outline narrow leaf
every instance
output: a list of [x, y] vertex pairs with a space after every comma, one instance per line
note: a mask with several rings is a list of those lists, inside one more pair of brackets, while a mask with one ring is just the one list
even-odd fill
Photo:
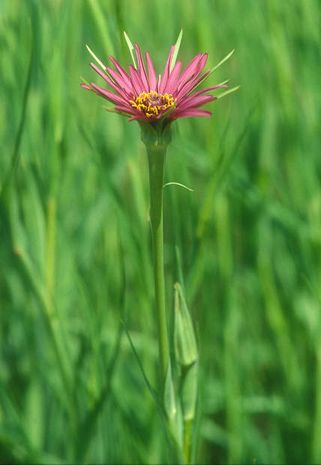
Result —
[[[206, 81], [213, 72], [217, 69], [225, 62], [231, 57], [235, 50], [232, 50], [229, 54], [222, 59], [219, 63], [212, 68], [211, 69], [208, 73], [208, 75], [201, 81], [202, 83]], [[225, 81], [221, 83], [221, 85], [225, 85], [228, 81]], [[195, 89], [197, 88], [199, 84], [193, 88]]]
[[173, 54], [171, 63], [170, 67], [170, 71], [171, 73], [175, 65], [179, 51], [183, 34], [183, 30], [181, 29], [180, 33], [177, 40], [175, 44], [175, 49]]
[[135, 68], [137, 69], [137, 64], [134, 51], [135, 51], [134, 47], [128, 36], [126, 32], [124, 31], [123, 33], [128, 47], [130, 52], [133, 63]]
[[240, 86], [236, 86], [236, 87], [230, 89], [217, 96], [217, 99], [219, 99], [226, 96], [227, 95], [232, 93], [236, 91], [240, 88]]
[[124, 329], [129, 342], [132, 350], [137, 362], [148, 390], [150, 393], [155, 402], [161, 409], [162, 412], [163, 410], [163, 406], [161, 405], [156, 392], [154, 388], [152, 386], [146, 374], [141, 360], [137, 352], [129, 332], [124, 321]]
[[86, 43], [86, 47], [88, 51], [95, 60], [104, 71], [106, 70], [106, 67], [99, 59], [90, 48]]
[[214, 72], [217, 69], [232, 56], [235, 50], [234, 48], [233, 50], [226, 55], [221, 61], [210, 70], [210, 73]]

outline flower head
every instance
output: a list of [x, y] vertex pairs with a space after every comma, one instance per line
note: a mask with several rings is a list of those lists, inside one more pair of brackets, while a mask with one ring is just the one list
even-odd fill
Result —
[[134, 65], [130, 65], [127, 72], [113, 56], [109, 57], [113, 67], [106, 66], [88, 49], [100, 66], [91, 62], [91, 67], [104, 79], [110, 89], [104, 88], [93, 83], [81, 83], [82, 87], [93, 92], [114, 104], [114, 111], [129, 117], [130, 120], [137, 120], [141, 123], [163, 121], [169, 122], [178, 118], [191, 117], [210, 117], [212, 113], [199, 107], [216, 99], [210, 92], [218, 88], [227, 87], [226, 82], [195, 91], [196, 87], [206, 79], [214, 69], [203, 72], [208, 57], [207, 53], [200, 53], [193, 58], [186, 68], [182, 70], [182, 63], [176, 60], [181, 38], [182, 32], [176, 44], [171, 47], [163, 73], [157, 76], [152, 60], [147, 51], [144, 62], [140, 48], [136, 43], [133, 47], [126, 34], [125, 36], [131, 51]]

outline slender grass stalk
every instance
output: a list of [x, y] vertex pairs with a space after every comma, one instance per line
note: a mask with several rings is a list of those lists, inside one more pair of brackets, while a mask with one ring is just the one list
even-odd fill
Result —
[[316, 349], [316, 388], [317, 386], [315, 397], [315, 412], [313, 429], [312, 444], [311, 450], [312, 452], [312, 461], [317, 464], [321, 459], [321, 447], [320, 443], [321, 421], [321, 391], [320, 387], [321, 381], [321, 351], [318, 346]]
[[184, 427], [183, 448], [183, 454], [184, 464], [190, 464], [191, 462], [191, 454], [192, 428], [192, 424], [193, 424], [192, 420], [188, 419], [189, 420], [184, 420]]
[[157, 321], [158, 331], [159, 352], [162, 384], [164, 383], [169, 363], [169, 346], [165, 298], [164, 261], [163, 240], [163, 195], [164, 173], [167, 145], [159, 144], [160, 145], [150, 144], [146, 145], [148, 157], [150, 193], [150, 217], [153, 246], [153, 257], [154, 277]]
[[47, 235], [46, 258], [46, 285], [48, 301], [51, 301], [54, 284], [54, 277], [55, 267], [54, 263], [55, 257], [56, 228], [56, 202], [55, 198], [51, 197], [48, 202], [47, 225]]

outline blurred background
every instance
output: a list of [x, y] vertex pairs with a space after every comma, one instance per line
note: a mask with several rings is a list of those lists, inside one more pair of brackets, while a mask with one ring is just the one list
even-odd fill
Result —
[[153, 285], [148, 214], [148, 184], [146, 158], [138, 124], [104, 110], [105, 101], [79, 88], [81, 77], [103, 84], [90, 68], [87, 43], [104, 62], [111, 53], [127, 66], [131, 62], [122, 31], [151, 53], [160, 72], [181, 28], [185, 31], [179, 57], [186, 63], [199, 51], [208, 51], [210, 67], [235, 48], [235, 54], [208, 80], [209, 86], [230, 78], [230, 86], [241, 85], [241, 90], [209, 106], [213, 111], [212, 119], [185, 119], [176, 123], [167, 161], [166, 182], [177, 181], [193, 189], [193, 193], [173, 185], [165, 189], [165, 252], [168, 308], [171, 319], [173, 308], [173, 283], [178, 279], [176, 251], [180, 257], [187, 300], [197, 329], [201, 356], [200, 392], [196, 452], [196, 463], [321, 463], [321, 245], [320, 72], [321, 6], [318, 0], [65, 0], [1, 0], [0, 5], [0, 300], [0, 463], [172, 463], [164, 427], [138, 363], [154, 386], [157, 348], [153, 311]]

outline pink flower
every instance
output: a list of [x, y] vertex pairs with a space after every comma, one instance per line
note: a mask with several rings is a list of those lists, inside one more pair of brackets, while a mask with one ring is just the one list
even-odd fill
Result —
[[[154, 122], [166, 119], [169, 122], [178, 118], [191, 117], [210, 117], [212, 112], [199, 108], [217, 98], [208, 92], [227, 86], [223, 83], [195, 91], [196, 87], [210, 75], [213, 70], [203, 72], [208, 57], [207, 53], [201, 53], [195, 56], [183, 71], [181, 61], [175, 62], [180, 42], [180, 37], [178, 42], [171, 47], [163, 73], [157, 77], [152, 60], [147, 51], [144, 62], [140, 48], [137, 44], [133, 45], [131, 52], [135, 66], [130, 65], [127, 72], [113, 56], [108, 57], [114, 68], [106, 66], [89, 50], [102, 69], [91, 62], [91, 66], [105, 81], [111, 89], [102, 88], [94, 83], [81, 83], [83, 88], [94, 92], [114, 104], [114, 111], [129, 117], [129, 120], [137, 120], [141, 122]], [[133, 54], [135, 50], [136, 60]]]

